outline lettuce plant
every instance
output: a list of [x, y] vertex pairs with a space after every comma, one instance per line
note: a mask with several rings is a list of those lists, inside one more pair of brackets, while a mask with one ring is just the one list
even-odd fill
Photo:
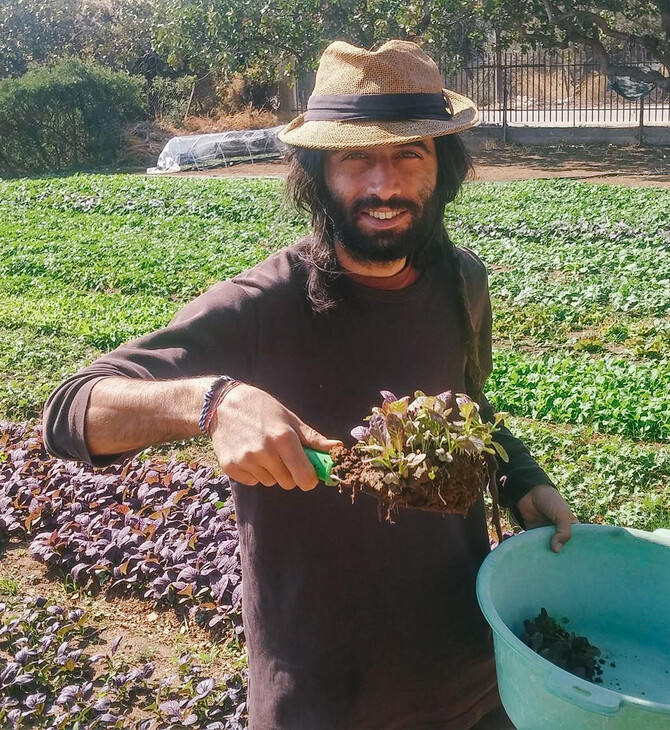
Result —
[[351, 433], [358, 442], [353, 450], [365, 455], [364, 460], [385, 472], [384, 479], [386, 484], [393, 485], [434, 480], [440, 468], [452, 462], [459, 455], [469, 456], [474, 460], [497, 454], [507, 462], [508, 457], [503, 447], [493, 439], [495, 432], [507, 414], [497, 413], [493, 424], [482, 421], [478, 404], [466, 395], [447, 391], [434, 397], [417, 390], [412, 401], [409, 396], [398, 398], [390, 391], [380, 391], [383, 401], [381, 407], [374, 407], [371, 415], [366, 418], [368, 425], [354, 428]]

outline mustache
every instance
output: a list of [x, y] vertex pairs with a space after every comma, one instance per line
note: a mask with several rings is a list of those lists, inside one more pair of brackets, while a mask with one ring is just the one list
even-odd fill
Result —
[[370, 196], [360, 199], [354, 202], [351, 207], [351, 214], [356, 215], [367, 209], [380, 207], [384, 207], [393, 210], [403, 209], [415, 213], [420, 212], [421, 207], [416, 201], [406, 198], [394, 197], [385, 202], [377, 196]]

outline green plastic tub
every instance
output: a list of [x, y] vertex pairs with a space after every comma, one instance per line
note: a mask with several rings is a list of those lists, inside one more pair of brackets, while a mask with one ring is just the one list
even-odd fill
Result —
[[[491, 552], [482, 565], [477, 580], [477, 595], [484, 615], [492, 628], [500, 693], [505, 710], [518, 730], [670, 730], [670, 530], [644, 531], [597, 525], [574, 525], [572, 539], [558, 555], [549, 549], [554, 527], [538, 528], [511, 538]], [[523, 620], [535, 618], [543, 607], [557, 619], [568, 617], [567, 630], [586, 637], [603, 651], [602, 685], [583, 680], [555, 666], [522, 643]]]

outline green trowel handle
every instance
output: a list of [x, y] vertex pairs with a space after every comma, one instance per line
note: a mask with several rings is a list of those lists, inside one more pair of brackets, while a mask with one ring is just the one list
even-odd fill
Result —
[[333, 466], [333, 461], [329, 454], [309, 448], [304, 447], [304, 450], [309, 460], [314, 467], [316, 473], [320, 480], [326, 484], [331, 486], [337, 483], [331, 479], [331, 470]]

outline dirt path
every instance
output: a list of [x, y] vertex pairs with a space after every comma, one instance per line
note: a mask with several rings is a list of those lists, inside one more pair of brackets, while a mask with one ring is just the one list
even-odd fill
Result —
[[[611, 184], [634, 186], [658, 186], [670, 189], [670, 148], [663, 147], [567, 146], [546, 148], [509, 145], [505, 148], [495, 145], [486, 145], [473, 153], [477, 181], [503, 181], [548, 178], [570, 178], [590, 183]], [[284, 178], [288, 168], [280, 161], [241, 163], [223, 168], [175, 173], [180, 176], [233, 177], [265, 177]]]

